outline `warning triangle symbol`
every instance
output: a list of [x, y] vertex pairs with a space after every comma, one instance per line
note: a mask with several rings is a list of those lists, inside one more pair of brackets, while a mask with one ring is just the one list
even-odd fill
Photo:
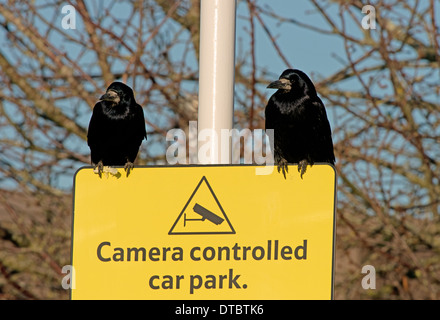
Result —
[[189, 234], [235, 234], [235, 231], [209, 183], [205, 176], [203, 176], [175, 221], [168, 234], [170, 235]]

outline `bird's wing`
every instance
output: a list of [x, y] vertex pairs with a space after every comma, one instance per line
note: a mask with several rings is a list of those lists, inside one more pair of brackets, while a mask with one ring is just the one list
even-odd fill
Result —
[[91, 118], [89, 123], [87, 137], [89, 146], [95, 144], [99, 139], [100, 135], [103, 124], [102, 121], [103, 117], [103, 113], [102, 109], [101, 102], [99, 102], [94, 106]]
[[140, 138], [140, 142], [141, 141], [145, 138], [147, 141], [147, 136], [145, 124], [145, 119], [143, 111], [143, 108], [138, 104], [137, 103], [135, 108], [136, 132], [136, 136]]
[[274, 129], [276, 124], [276, 117], [274, 113], [276, 110], [276, 106], [275, 106], [272, 98], [270, 99], [269, 99], [268, 103], [265, 109], [265, 129]]
[[318, 98], [313, 102], [316, 120], [314, 121], [313, 130], [316, 143], [320, 148], [317, 148], [315, 158], [316, 156], [317, 161], [322, 161], [329, 162], [334, 164], [335, 160], [333, 148], [332, 135], [331, 129], [330, 125], [323, 102]]
[[272, 96], [269, 100], [267, 105], [265, 109], [265, 128], [266, 132], [271, 129], [274, 130], [273, 135], [273, 139], [270, 143], [273, 148], [274, 159], [276, 163], [279, 163], [281, 159], [286, 157], [285, 153], [286, 151], [283, 145], [288, 141], [285, 141], [287, 137], [285, 136], [287, 135], [283, 117], [280, 113], [276, 105]]
[[102, 154], [100, 141], [102, 138], [103, 129], [104, 125], [104, 117], [102, 107], [102, 102], [99, 102], [94, 106], [88, 129], [87, 138], [87, 142], [91, 150], [91, 159], [94, 164], [98, 163], [101, 159]]
[[126, 143], [124, 147], [124, 151], [126, 156], [130, 162], [134, 162], [139, 151], [143, 139], [146, 138], [145, 120], [143, 110], [141, 106], [137, 104], [132, 106], [131, 111], [133, 115], [130, 121], [130, 126], [127, 132], [128, 136], [126, 138]]

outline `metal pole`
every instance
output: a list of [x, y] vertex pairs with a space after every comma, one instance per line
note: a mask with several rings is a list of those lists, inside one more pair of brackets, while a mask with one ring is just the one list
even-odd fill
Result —
[[229, 136], [222, 138], [222, 130], [230, 133], [233, 123], [234, 79], [235, 57], [235, 32], [236, 0], [201, 0], [200, 25], [200, 50], [199, 73], [199, 95], [198, 118], [198, 163], [207, 164], [231, 163], [231, 144]]

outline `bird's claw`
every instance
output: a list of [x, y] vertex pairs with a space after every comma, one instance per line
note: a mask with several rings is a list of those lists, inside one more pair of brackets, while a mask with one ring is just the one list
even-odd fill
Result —
[[134, 164], [132, 162], [128, 161], [127, 161], [124, 167], [124, 169], [126, 172], [126, 176], [128, 177], [130, 173], [130, 169], [131, 171], [134, 167]]
[[307, 165], [309, 164], [307, 160], [303, 159], [305, 160], [301, 160], [298, 165], [298, 171], [300, 174], [301, 179], [303, 179], [303, 175], [306, 171], [307, 169]]
[[97, 165], [95, 166], [94, 171], [94, 172], [98, 174], [100, 178], [102, 178], [103, 168], [104, 167], [102, 161], [99, 161]]
[[283, 173], [285, 180], [286, 178], [286, 173], [288, 173], [288, 162], [283, 158], [278, 162], [277, 169], [279, 173], [282, 169], [282, 173]]

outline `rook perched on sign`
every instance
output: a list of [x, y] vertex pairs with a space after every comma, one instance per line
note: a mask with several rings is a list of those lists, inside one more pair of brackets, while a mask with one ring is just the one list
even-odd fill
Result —
[[278, 89], [271, 97], [265, 109], [266, 123], [266, 129], [274, 129], [274, 156], [278, 171], [282, 170], [285, 178], [289, 163], [298, 163], [298, 170], [302, 178], [309, 164], [312, 165], [316, 162], [326, 162], [334, 165], [335, 159], [330, 126], [323, 103], [319, 97], [312, 82], [306, 74], [296, 69], [286, 69], [277, 80], [269, 84], [268, 88]]
[[94, 107], [88, 130], [88, 144], [91, 150], [91, 161], [95, 165], [100, 176], [103, 170], [103, 166], [124, 166], [128, 176], [138, 153], [142, 140], [147, 138], [145, 123], [142, 107], [136, 103], [132, 89], [126, 85], [120, 82], [113, 82], [108, 88], [106, 92]]

